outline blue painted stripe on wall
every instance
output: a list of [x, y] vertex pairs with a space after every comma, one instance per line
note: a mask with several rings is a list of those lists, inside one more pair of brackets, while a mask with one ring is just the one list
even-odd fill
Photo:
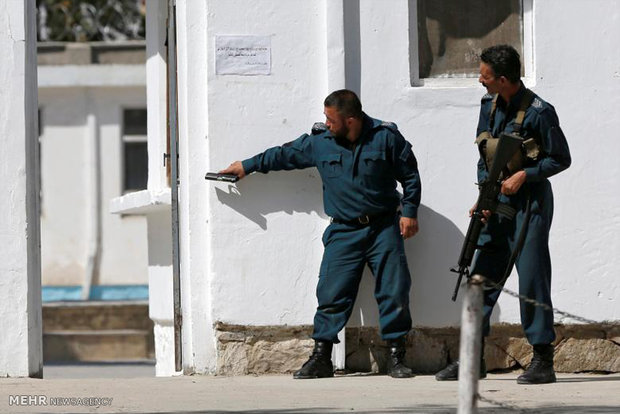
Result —
[[[137, 300], [148, 300], [148, 285], [100, 285], [96, 286], [92, 286], [91, 289], [89, 300], [110, 301]], [[67, 301], [81, 301], [82, 286], [42, 286], [42, 302]]]

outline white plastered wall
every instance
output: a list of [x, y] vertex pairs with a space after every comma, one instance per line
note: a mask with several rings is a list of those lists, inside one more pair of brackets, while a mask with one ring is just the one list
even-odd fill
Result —
[[23, 2], [2, 0], [0, 4], [0, 54], [2, 61], [0, 68], [0, 135], [2, 142], [0, 149], [0, 251], [0, 331], [0, 377], [42, 377], [42, 327], [41, 304], [39, 206], [38, 202], [39, 182], [38, 178], [37, 117], [36, 29], [34, 15], [34, 0]]
[[[618, 312], [610, 300], [618, 284], [611, 269], [617, 267], [617, 233], [618, 196], [609, 190], [618, 168], [610, 150], [619, 146], [613, 137], [620, 120], [612, 111], [619, 98], [618, 57], [613, 45], [619, 37], [617, 2], [601, 0], [598, 8], [588, 8], [585, 1], [564, 1], [559, 14], [556, 2], [534, 2], [533, 19], [536, 78], [531, 81], [533, 89], [556, 107], [573, 152], [574, 166], [552, 180], [556, 196], [556, 210], [551, 243], [555, 274], [554, 293], [556, 304], [594, 319], [615, 319]], [[412, 307], [416, 325], [450, 325], [458, 322], [458, 308], [450, 304], [449, 295], [454, 280], [447, 269], [454, 264], [468, 220], [466, 211], [476, 198], [475, 177], [476, 150], [472, 145], [483, 88], [473, 79], [470, 86], [452, 87], [447, 79], [444, 86], [411, 87], [409, 79], [407, 1], [360, 1], [360, 95], [367, 114], [396, 122], [412, 144], [419, 160], [423, 186], [423, 204], [420, 214], [421, 234], [406, 244], [414, 280]], [[213, 169], [224, 167], [230, 160], [246, 158], [272, 145], [279, 145], [308, 130], [314, 121], [322, 119], [322, 100], [326, 92], [322, 2], [262, 2], [242, 7], [234, 2], [211, 1], [209, 11], [207, 71], [209, 78], [209, 159]], [[257, 174], [239, 183], [237, 193], [222, 185], [207, 185], [211, 200], [212, 272], [214, 319], [258, 324], [309, 323], [314, 310], [314, 287], [322, 248], [319, 239], [326, 222], [321, 207], [320, 183], [313, 169], [300, 172]], [[255, 34], [272, 36], [272, 76], [262, 77], [215, 76], [213, 70], [213, 36], [217, 34]], [[518, 306], [514, 300], [500, 301], [501, 321], [518, 322]], [[598, 200], [597, 214], [582, 215], [585, 201]], [[361, 292], [362, 309], [374, 310], [369, 290]], [[596, 143], [583, 138], [596, 135]], [[206, 169], [202, 160], [196, 167]], [[581, 245], [589, 247], [580, 254]]]
[[[308, 131], [314, 122], [323, 120], [322, 102], [327, 92], [327, 81], [324, 2], [255, 2], [242, 8], [242, 2], [211, 1], [209, 7], [210, 23], [207, 29], [209, 46], [207, 73], [209, 81], [209, 158], [212, 171], [224, 168], [233, 160], [247, 158], [271, 146], [283, 144]], [[234, 323], [263, 325], [310, 324], [316, 303], [314, 292], [322, 250], [321, 235], [328, 222], [322, 207], [321, 183], [316, 168], [301, 171], [257, 174], [245, 179], [235, 186], [201, 183], [210, 200], [209, 223], [212, 258], [210, 265], [212, 285], [214, 319]], [[263, 35], [271, 37], [272, 74], [268, 76], [217, 76], [214, 72], [214, 36], [227, 34]]]
[[149, 316], [154, 324], [154, 334], [156, 365], [156, 376], [169, 376], [175, 374], [173, 311], [172, 233], [171, 226], [171, 194], [166, 169], [162, 162], [163, 154], [167, 152], [167, 101], [166, 34], [167, 0], [154, 0], [147, 3], [146, 27], [147, 39], [146, 51], [147, 55], [146, 69], [147, 83], [147, 125], [149, 164], [147, 189], [112, 199], [110, 203], [110, 209], [112, 213], [145, 218], [147, 227], [149, 301]]

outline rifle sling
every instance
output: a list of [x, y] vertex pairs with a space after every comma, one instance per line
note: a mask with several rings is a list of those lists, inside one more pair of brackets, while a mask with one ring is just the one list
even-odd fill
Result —
[[[515, 247], [512, 252], [502, 278], [498, 285], [503, 286], [510, 275], [518, 257], [522, 250], [527, 233], [531, 216], [531, 196], [529, 187], [526, 183], [526, 209], [524, 218]], [[519, 109], [515, 118], [514, 125], [514, 133], [520, 135], [521, 129], [525, 116], [526, 111], [532, 103], [534, 98], [533, 92], [526, 88], [524, 95], [521, 100]], [[503, 203], [498, 203], [496, 212], [510, 219], [514, 218], [516, 214], [516, 210], [512, 207]], [[490, 116], [489, 128], [493, 127], [497, 105], [498, 93], [493, 99]], [[532, 138], [526, 141], [526, 152], [530, 153], [528, 146], [537, 146], [533, 149], [537, 157], [539, 151], [537, 143]]]
[[[523, 96], [520, 103], [519, 109], [515, 118], [514, 125], [514, 134], [520, 134], [521, 129], [525, 116], [526, 111], [532, 103], [534, 99], [534, 93], [530, 89], [526, 88]], [[499, 94], [496, 94], [493, 99], [491, 109], [489, 123], [489, 129], [493, 128]]]
[[[525, 217], [521, 227], [517, 241], [509, 260], [500, 284], [502, 287], [510, 275], [518, 257], [522, 250], [527, 233], [531, 216], [531, 196], [529, 187], [525, 183], [526, 198], [527, 196]], [[520, 134], [526, 110], [532, 103], [534, 98], [534, 94], [531, 90], [526, 88], [523, 96], [521, 100], [519, 111], [517, 113], [514, 124], [514, 131], [516, 134]], [[510, 206], [506, 206], [514, 210], [513, 217], [516, 215], [516, 210]], [[498, 210], [501, 204], [498, 206]]]

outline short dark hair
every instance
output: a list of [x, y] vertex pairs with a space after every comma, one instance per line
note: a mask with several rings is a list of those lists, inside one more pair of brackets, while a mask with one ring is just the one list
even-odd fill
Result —
[[510, 45], [497, 45], [484, 49], [480, 57], [481, 61], [489, 65], [497, 78], [503, 76], [513, 83], [519, 82], [520, 78], [521, 65], [519, 53]]
[[333, 92], [326, 97], [324, 101], [324, 107], [335, 107], [342, 116], [349, 117], [362, 118], [362, 105], [357, 95], [352, 91], [346, 89], [342, 89]]

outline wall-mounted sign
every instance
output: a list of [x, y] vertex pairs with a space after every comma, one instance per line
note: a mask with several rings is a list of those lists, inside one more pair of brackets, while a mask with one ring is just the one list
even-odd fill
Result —
[[271, 69], [271, 38], [268, 36], [215, 36], [215, 47], [216, 75], [270, 75]]

